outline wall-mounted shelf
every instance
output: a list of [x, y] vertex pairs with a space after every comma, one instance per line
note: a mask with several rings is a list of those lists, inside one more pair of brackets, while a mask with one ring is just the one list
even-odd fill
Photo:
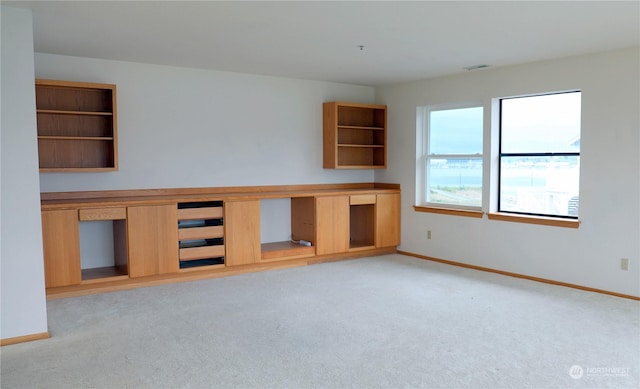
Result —
[[77, 172], [92, 171], [113, 171], [118, 169], [117, 148], [116, 85], [37, 79], [35, 83], [38, 143], [40, 172], [73, 171]]
[[100, 116], [113, 116], [113, 112], [108, 112], [86, 111], [77, 111], [49, 109], [37, 109], [37, 113], [45, 114], [68, 115], [77, 115]]
[[323, 167], [335, 169], [361, 169], [386, 168], [386, 106], [382, 105], [336, 102], [323, 103]]

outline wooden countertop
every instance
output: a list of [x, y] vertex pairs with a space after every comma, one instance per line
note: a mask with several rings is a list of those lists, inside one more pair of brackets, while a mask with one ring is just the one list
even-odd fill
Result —
[[338, 195], [395, 193], [400, 193], [400, 184], [374, 183], [347, 183], [343, 184], [316, 184], [294, 185], [257, 186], [182, 188], [148, 189], [61, 192], [41, 192], [41, 209], [46, 210], [87, 208], [100, 207], [122, 207], [138, 205], [168, 204], [181, 202], [250, 200]]

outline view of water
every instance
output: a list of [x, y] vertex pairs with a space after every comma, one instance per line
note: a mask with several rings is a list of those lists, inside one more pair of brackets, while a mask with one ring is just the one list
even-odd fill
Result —
[[[578, 196], [579, 169], [578, 165], [571, 166], [541, 167], [507, 165], [503, 168], [501, 180], [501, 209], [513, 211], [555, 215], [566, 215], [570, 212], [571, 202]], [[431, 190], [429, 194], [431, 202], [451, 204], [480, 206], [482, 197], [482, 170], [481, 166], [462, 165], [450, 165], [432, 166], [428, 173]]]
[[455, 187], [453, 188], [468, 187], [482, 187], [482, 167], [466, 168], [444, 168], [432, 167], [429, 171], [429, 180], [432, 188]]

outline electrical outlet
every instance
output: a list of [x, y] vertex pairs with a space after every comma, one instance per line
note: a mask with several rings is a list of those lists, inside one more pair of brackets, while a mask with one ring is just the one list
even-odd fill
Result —
[[627, 258], [621, 258], [621, 270], [628, 271], [629, 269], [629, 259]]
[[427, 233], [427, 239], [430, 240], [431, 240], [431, 230], [428, 230]]

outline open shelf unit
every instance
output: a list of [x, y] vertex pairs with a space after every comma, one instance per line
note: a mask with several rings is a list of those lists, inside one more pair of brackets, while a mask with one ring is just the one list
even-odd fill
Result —
[[323, 167], [338, 169], [359, 169], [386, 168], [386, 106], [380, 105], [338, 102], [323, 103]]
[[352, 195], [349, 199], [349, 251], [367, 250], [375, 248], [376, 244], [375, 230], [376, 222], [376, 211], [377, 195]]
[[293, 241], [285, 241], [261, 243], [261, 261], [270, 261], [310, 257], [316, 255], [315, 246], [315, 201], [314, 197], [295, 197], [290, 199], [291, 203], [291, 239], [297, 241], [304, 240], [312, 243], [312, 246], [305, 246]]
[[39, 163], [40, 171], [46, 172], [65, 171], [112, 171], [118, 169], [117, 143], [116, 85], [104, 84], [36, 79], [35, 85]]
[[349, 249], [350, 251], [363, 250], [375, 248], [375, 204], [363, 204], [359, 205], [350, 205], [350, 234]]
[[225, 266], [225, 256], [223, 210], [223, 201], [208, 201], [206, 202], [192, 202], [178, 203], [178, 212], [179, 266], [181, 270], [187, 270], [204, 266]]
[[[126, 209], [121, 207], [115, 207], [111, 208], [103, 208], [83, 209], [78, 211], [78, 219], [80, 231], [83, 231], [82, 225], [88, 227], [87, 223], [93, 224], [97, 228], [101, 223], [105, 223], [104, 228], [108, 226], [108, 230], [100, 228], [93, 230], [105, 235], [100, 237], [107, 243], [112, 246], [112, 255], [99, 262], [99, 267], [84, 268], [85, 260], [84, 256], [85, 254], [81, 248], [81, 265], [81, 282], [85, 284], [97, 282], [111, 281], [128, 278], [129, 274], [128, 261], [127, 242]], [[84, 240], [81, 232], [80, 237], [81, 247]], [[94, 253], [89, 255], [94, 258]]]

